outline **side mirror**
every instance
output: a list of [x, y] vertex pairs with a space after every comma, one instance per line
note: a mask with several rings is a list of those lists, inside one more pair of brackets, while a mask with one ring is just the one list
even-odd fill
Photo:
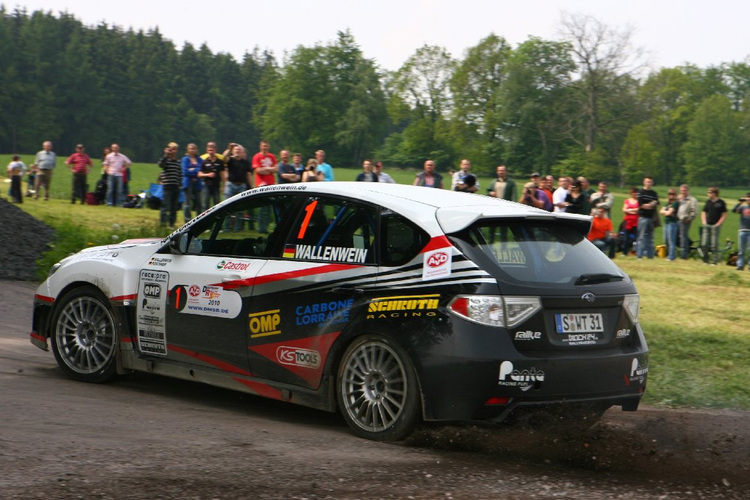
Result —
[[169, 241], [169, 247], [172, 253], [179, 254], [186, 254], [188, 251], [190, 239], [188, 232], [184, 232], [178, 234], [171, 237]]

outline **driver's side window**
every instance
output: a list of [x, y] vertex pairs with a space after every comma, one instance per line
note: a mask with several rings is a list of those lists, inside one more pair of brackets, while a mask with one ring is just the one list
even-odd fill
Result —
[[239, 258], [268, 257], [269, 253], [279, 242], [279, 234], [296, 199], [293, 195], [282, 195], [260, 196], [255, 195], [240, 199], [219, 211], [211, 214], [190, 229], [191, 237], [187, 252], [189, 254], [227, 256]]

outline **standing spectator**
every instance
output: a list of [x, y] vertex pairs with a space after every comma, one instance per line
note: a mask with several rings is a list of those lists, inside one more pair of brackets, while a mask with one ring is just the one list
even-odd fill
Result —
[[382, 171], [383, 166], [382, 162], [378, 161], [374, 166], [373, 169], [375, 173], [378, 177], [378, 181], [382, 183], [397, 183], [389, 174]]
[[677, 223], [677, 214], [679, 206], [677, 199], [677, 195], [675, 189], [669, 189], [667, 201], [665, 205], [661, 208], [660, 212], [664, 217], [664, 236], [668, 251], [667, 261], [673, 261], [676, 259], [677, 239], [677, 234], [678, 230]]
[[176, 222], [177, 213], [179, 204], [179, 197], [182, 184], [182, 164], [177, 158], [178, 144], [174, 142], [170, 142], [164, 150], [164, 154], [158, 163], [163, 172], [160, 176], [163, 192], [160, 216], [160, 221], [162, 226], [174, 227]]
[[563, 212], [567, 206], [567, 202], [565, 201], [570, 191], [569, 190], [570, 183], [569, 178], [561, 175], [558, 179], [558, 187], [553, 193], [553, 203], [555, 212]]
[[470, 173], [471, 165], [469, 159], [462, 159], [461, 161], [459, 170], [452, 175], [451, 190], [456, 191], [468, 192], [473, 193], [477, 191], [479, 187], [476, 177]]
[[354, 179], [358, 182], [380, 182], [377, 174], [373, 172], [372, 161], [366, 158], [363, 162], [363, 171]]
[[614, 258], [615, 254], [615, 241], [612, 222], [609, 218], [605, 217], [606, 211], [602, 208], [593, 208], [593, 214], [592, 225], [587, 237], [592, 243], [604, 253], [606, 253], [610, 258]]
[[278, 166], [278, 182], [279, 184], [299, 182], [301, 175], [297, 173], [296, 166], [289, 162], [290, 154], [288, 150], [282, 150], [279, 155], [280, 160]]
[[434, 188], [443, 189], [443, 184], [442, 177], [439, 173], [435, 172], [435, 162], [432, 160], [426, 160], [424, 164], [423, 171], [417, 174], [413, 183], [414, 186], [420, 186]]
[[538, 188], [536, 184], [532, 181], [524, 184], [524, 191], [519, 199], [519, 203], [531, 206], [551, 212], [553, 208], [552, 203], [542, 189]]
[[564, 212], [586, 215], [590, 215], [590, 210], [587, 211], [588, 202], [586, 196], [582, 191], [582, 182], [577, 179], [571, 182], [570, 190], [565, 200], [566, 204]]
[[499, 165], [496, 169], [496, 179], [492, 181], [487, 190], [487, 196], [513, 201], [514, 201], [518, 198], [516, 184], [513, 180], [508, 178], [508, 173], [506, 165]]
[[202, 192], [203, 184], [199, 174], [201, 172], [203, 160], [198, 154], [198, 148], [196, 144], [192, 143], [186, 147], [186, 153], [181, 162], [182, 174], [182, 187], [184, 194], [183, 208], [184, 222], [187, 223], [192, 219], [191, 212], [191, 205], [197, 217], [203, 210], [202, 205]]
[[41, 187], [44, 187], [45, 191], [44, 201], [49, 201], [49, 193], [53, 170], [56, 165], [56, 154], [52, 150], [52, 143], [46, 140], [43, 144], [43, 149], [36, 154], [35, 163], [37, 166], [37, 171], [35, 179], [35, 189], [34, 200], [38, 199]]
[[81, 201], [81, 205], [85, 203], [86, 194], [88, 190], [87, 176], [93, 164], [90, 158], [84, 151], [84, 147], [81, 143], [76, 146], [76, 152], [69, 156], [66, 163], [73, 174], [72, 193], [71, 203], [75, 204], [76, 198], [79, 197]]
[[322, 172], [317, 172], [317, 162], [314, 158], [308, 159], [307, 165], [304, 170], [301, 178], [302, 182], [309, 182], [320, 181], [324, 180]]
[[269, 152], [270, 148], [270, 144], [266, 141], [262, 140], [259, 147], [260, 151], [253, 156], [252, 161], [252, 169], [255, 174], [255, 186], [258, 187], [275, 184], [275, 174], [278, 170], [277, 160], [274, 154]]
[[302, 181], [302, 177], [305, 170], [305, 165], [303, 162], [301, 153], [294, 153], [292, 159], [293, 157], [292, 163], [294, 167], [296, 172]]
[[683, 260], [687, 259], [690, 249], [690, 243], [689, 232], [692, 221], [697, 217], [698, 209], [698, 202], [689, 192], [689, 188], [687, 184], [680, 185], [679, 206], [677, 214], [678, 224], [679, 245], [681, 249], [681, 257]]
[[740, 222], [738, 234], [738, 251], [737, 270], [742, 271], [746, 262], [748, 263], [748, 269], [750, 269], [750, 244], [750, 192], [747, 192], [744, 198], [740, 198], [739, 202], [735, 206], [732, 211], [740, 215]]
[[727, 214], [727, 208], [725, 202], [719, 198], [719, 189], [713, 186], [708, 188], [708, 199], [701, 214], [702, 227], [701, 236], [701, 248], [703, 252], [703, 261], [708, 264], [709, 258], [708, 253], [711, 252], [712, 256], [712, 265], [716, 265], [718, 261], [718, 249], [721, 226], [726, 218]]
[[107, 205], [112, 206], [119, 206], [124, 199], [123, 184], [123, 176], [126, 175], [126, 170], [132, 163], [128, 157], [120, 153], [120, 149], [118, 144], [115, 143], [111, 145], [111, 152], [104, 158], [103, 162], [107, 175], [107, 196], [108, 200]]
[[586, 177], [580, 176], [575, 180], [579, 181], [581, 186], [580, 191], [584, 198], [582, 201], [581, 213], [585, 215], [590, 215], [591, 211], [590, 198], [594, 191], [590, 186], [589, 180]]
[[540, 181], [540, 186], [551, 201], [553, 200], [553, 196], [554, 176], [550, 175], [545, 175]]
[[218, 149], [216, 144], [213, 140], [206, 143], [206, 152], [200, 156], [203, 161], [209, 156], [218, 157], [221, 161], [226, 161], [229, 155], [228, 152], [231, 153], [231, 150], [235, 143], [229, 143], [228, 150], [221, 154], [217, 153]]
[[9, 192], [11, 198], [14, 203], [23, 203], [22, 182], [23, 176], [26, 170], [26, 165], [21, 160], [20, 155], [13, 155], [12, 160], [7, 167], [7, 173], [11, 180], [10, 193]]
[[204, 195], [203, 202], [203, 207], [207, 209], [220, 202], [220, 193], [224, 191], [224, 174], [226, 165], [223, 157], [216, 152], [216, 144], [213, 142], [208, 142], [206, 146], [206, 152], [201, 157], [202, 162], [201, 169], [197, 176], [203, 183], [203, 191]]
[[610, 214], [614, 201], [614, 195], [608, 191], [608, 183], [602, 180], [598, 185], [598, 190], [591, 195], [589, 201], [592, 209], [601, 208], [604, 212], [604, 217], [611, 218]]
[[28, 197], [33, 195], [37, 192], [34, 188], [36, 182], [36, 177], [38, 170], [38, 166], [33, 163], [29, 165], [29, 170], [27, 180], [27, 187], [26, 196]]
[[629, 190], [630, 197], [625, 200], [623, 204], [623, 209], [624, 219], [622, 225], [623, 237], [622, 245], [623, 253], [625, 256], [629, 255], [633, 242], [637, 239], [638, 217], [639, 204], [638, 201], [638, 189], [634, 187]]
[[511, 201], [515, 201], [518, 197], [515, 182], [511, 179], [508, 178], [507, 166], [503, 165], [499, 165], [496, 169], [496, 179], [491, 184], [488, 189], [488, 196]]
[[[227, 159], [227, 166], [225, 172], [225, 187], [224, 191], [225, 199], [229, 199], [233, 196], [253, 187], [252, 170], [250, 162], [247, 158], [247, 151], [241, 144], [234, 144], [232, 148], [231, 155]], [[237, 211], [234, 215], [234, 226], [232, 227], [230, 218], [225, 219], [224, 231], [241, 231], [243, 228], [243, 223], [245, 214]], [[269, 174], [273, 185], [273, 173]], [[251, 220], [250, 228], [254, 227]]]
[[652, 177], [646, 176], [643, 181], [643, 187], [638, 194], [638, 201], [639, 205], [638, 214], [637, 244], [636, 253], [637, 258], [640, 259], [645, 254], [649, 259], [653, 259], [654, 255], [654, 243], [653, 239], [655, 226], [655, 219], [658, 219], [656, 208], [659, 204], [658, 194], [652, 189], [654, 182]]
[[321, 150], [316, 151], [315, 156], [317, 164], [317, 171], [322, 172], [324, 181], [334, 181], [334, 175], [332, 166], [325, 162], [325, 151], [321, 149]]

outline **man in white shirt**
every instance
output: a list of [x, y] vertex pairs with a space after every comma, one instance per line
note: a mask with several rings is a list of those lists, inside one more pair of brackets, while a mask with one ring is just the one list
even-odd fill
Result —
[[383, 166], [382, 163], [378, 161], [373, 168], [378, 177], [379, 182], [386, 183], [396, 183], [396, 181], [388, 174], [382, 171]]
[[558, 188], [554, 191], [553, 196], [554, 212], [564, 212], [567, 205], [566, 198], [569, 193], [570, 179], [564, 176], [560, 176], [558, 179]]

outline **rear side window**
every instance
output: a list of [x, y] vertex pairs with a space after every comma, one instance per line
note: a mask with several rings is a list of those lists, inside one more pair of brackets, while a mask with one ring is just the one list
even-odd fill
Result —
[[469, 229], [456, 236], [466, 241], [479, 250], [489, 259], [490, 263], [502, 272], [508, 280], [523, 283], [567, 284], [574, 283], [584, 277], [597, 276], [599, 280], [614, 281], [625, 279], [624, 273], [608, 258], [584, 237], [574, 224], [561, 220], [548, 221], [521, 219], [505, 220], [481, 220]]
[[381, 261], [384, 266], [396, 266], [405, 264], [414, 258], [429, 241], [429, 237], [425, 231], [419, 228], [401, 215], [388, 211], [384, 211], [381, 216], [381, 236], [382, 240]]

